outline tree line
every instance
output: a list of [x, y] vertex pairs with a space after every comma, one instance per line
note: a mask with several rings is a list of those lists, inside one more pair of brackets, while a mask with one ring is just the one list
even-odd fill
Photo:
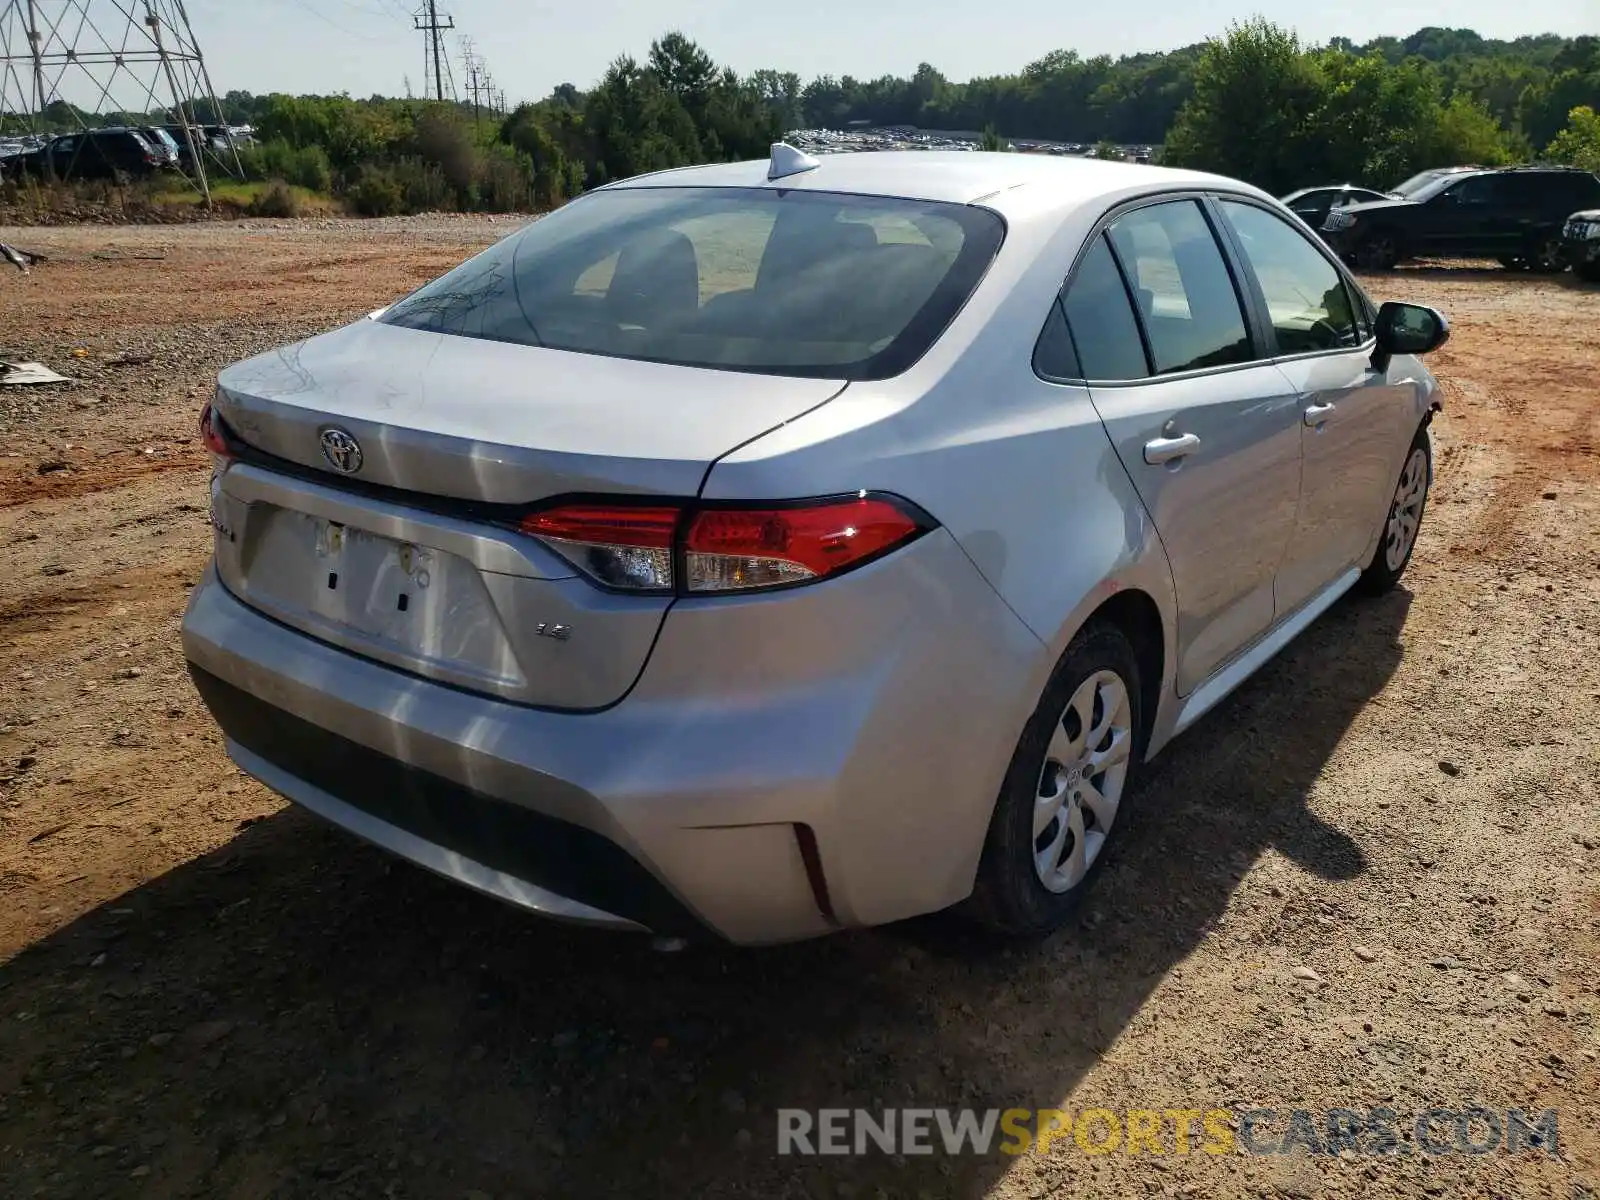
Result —
[[643, 172], [702, 162], [762, 157], [786, 129], [867, 123], [949, 130], [996, 130], [1007, 138], [1161, 145], [1162, 161], [1235, 175], [1279, 193], [1304, 184], [1350, 181], [1384, 188], [1425, 167], [1469, 162], [1491, 164], [1550, 156], [1587, 163], [1600, 154], [1594, 109], [1600, 109], [1600, 37], [1540, 35], [1501, 42], [1461, 29], [1426, 28], [1408, 37], [1306, 46], [1289, 30], [1253, 19], [1202, 45], [1113, 59], [1057, 49], [1013, 74], [954, 82], [926, 63], [909, 78], [820, 77], [805, 83], [794, 73], [769, 68], [739, 75], [678, 32], [656, 39], [643, 60], [620, 56], [588, 91], [569, 83], [499, 119], [475, 119], [470, 105], [385, 98], [228, 94], [217, 101], [227, 121], [254, 125], [258, 142], [245, 156], [248, 173], [337, 194], [358, 211], [379, 214], [435, 208], [518, 209], [550, 207], [588, 188]]

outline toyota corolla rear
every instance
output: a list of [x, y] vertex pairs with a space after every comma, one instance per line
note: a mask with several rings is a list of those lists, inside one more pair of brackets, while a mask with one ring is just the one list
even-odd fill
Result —
[[276, 790], [369, 841], [479, 890], [551, 916], [675, 935], [708, 931], [741, 943], [801, 937], [943, 907], [969, 888], [992, 793], [1011, 745], [998, 695], [1020, 694], [1033, 640], [917, 497], [881, 492], [867, 473], [854, 491], [701, 501], [719, 458], [920, 359], [978, 287], [1004, 236], [999, 217], [975, 206], [770, 188], [651, 187], [603, 190], [522, 231], [374, 317], [225, 370], [202, 424], [216, 463], [211, 488], [216, 560], [185, 614], [184, 639], [194, 678], [240, 766]]

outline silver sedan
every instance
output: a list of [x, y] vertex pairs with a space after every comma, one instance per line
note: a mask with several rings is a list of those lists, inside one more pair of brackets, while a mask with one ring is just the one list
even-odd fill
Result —
[[1002, 934], [1035, 937], [1061, 926], [1109, 858], [1143, 765], [1353, 587], [1392, 588], [1409, 562], [1429, 490], [1436, 383], [1416, 358], [1448, 337], [1445, 318], [1418, 305], [1374, 304], [1309, 230], [1267, 194], [1227, 178], [1125, 164], [1018, 154], [868, 153], [812, 158], [780, 144], [769, 161], [669, 171], [597, 189], [367, 319], [226, 369], [204, 414], [216, 554], [184, 617], [184, 643], [194, 679], [244, 771], [356, 835], [472, 888], [551, 917], [675, 937], [709, 934], [744, 944], [799, 938], [957, 906]]

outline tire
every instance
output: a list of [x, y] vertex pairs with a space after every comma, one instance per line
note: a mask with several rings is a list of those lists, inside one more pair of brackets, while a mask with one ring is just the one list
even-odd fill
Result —
[[1572, 267], [1578, 278], [1588, 282], [1600, 282], [1600, 259], [1593, 259], [1577, 263]]
[[1527, 269], [1529, 263], [1525, 259], [1518, 257], [1501, 257], [1497, 260], [1501, 266], [1507, 270], [1522, 270]]
[[1359, 580], [1359, 587], [1369, 595], [1379, 595], [1394, 589], [1410, 561], [1425, 511], [1432, 480], [1431, 442], [1425, 424], [1418, 431], [1408, 449], [1374, 555]]
[[1566, 268], [1562, 255], [1562, 244], [1559, 236], [1552, 234], [1534, 236], [1528, 243], [1525, 256], [1528, 269], [1537, 273], [1552, 274], [1559, 273]]
[[[1138, 660], [1127, 637], [1110, 623], [1092, 623], [1077, 634], [1060, 660], [1016, 748], [991, 820], [967, 914], [990, 932], [1007, 938], [1040, 939], [1062, 927], [1073, 915], [1106, 863], [1115, 840], [1127, 824], [1128, 801], [1140, 770], [1145, 740]], [[1098, 722], [1104, 729], [1088, 773], [1083, 766], [1097, 746], [1087, 740]]]
[[1403, 256], [1398, 238], [1391, 230], [1380, 229], [1372, 232], [1356, 247], [1354, 255], [1357, 264], [1361, 269], [1385, 271], [1393, 269]]

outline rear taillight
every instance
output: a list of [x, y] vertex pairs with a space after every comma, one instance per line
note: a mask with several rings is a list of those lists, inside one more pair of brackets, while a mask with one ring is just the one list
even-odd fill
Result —
[[233, 455], [220, 428], [220, 419], [216, 414], [212, 403], [208, 401], [203, 408], [199, 420], [199, 431], [206, 449], [219, 458], [225, 461], [231, 461]]
[[618, 590], [703, 594], [761, 590], [815, 581], [862, 564], [916, 538], [933, 526], [926, 516], [896, 498], [862, 492], [848, 497], [753, 507], [721, 504], [689, 507], [633, 506], [593, 503], [563, 505], [524, 517], [519, 528], [543, 541], [596, 582]]
[[858, 564], [921, 534], [925, 524], [890, 499], [862, 495], [848, 500], [790, 507], [759, 509], [705, 509], [695, 513], [685, 536], [685, 589], [694, 592], [721, 591], [778, 586], [819, 578]]
[[537, 537], [593, 579], [609, 587], [640, 591], [661, 591], [673, 589], [673, 536], [681, 515], [676, 507], [629, 507], [594, 504], [574, 504], [532, 514], [521, 521], [522, 530]]

